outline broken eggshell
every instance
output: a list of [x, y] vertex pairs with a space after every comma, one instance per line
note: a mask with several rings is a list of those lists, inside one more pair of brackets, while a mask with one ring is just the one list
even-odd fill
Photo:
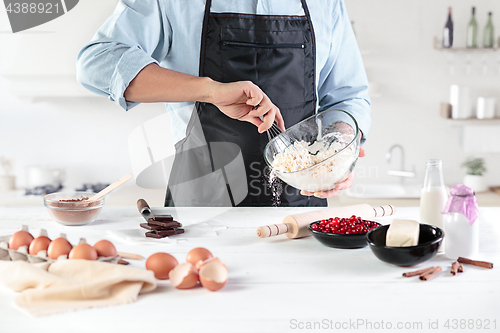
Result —
[[171, 270], [169, 274], [169, 278], [171, 283], [175, 288], [182, 289], [188, 289], [192, 288], [196, 286], [198, 282], [198, 272], [195, 266], [188, 262], [180, 264], [175, 267]]
[[224, 287], [227, 282], [228, 276], [228, 269], [218, 258], [214, 258], [214, 259], [204, 262], [199, 271], [199, 279], [202, 286], [211, 291], [215, 291], [219, 290]]

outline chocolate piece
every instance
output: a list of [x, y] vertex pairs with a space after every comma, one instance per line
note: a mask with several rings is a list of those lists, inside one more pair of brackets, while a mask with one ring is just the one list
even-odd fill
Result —
[[125, 260], [121, 259], [119, 259], [117, 263], [118, 264], [125, 265], [129, 265], [129, 262]]
[[165, 222], [174, 221], [172, 216], [170, 215], [153, 215], [153, 220], [156, 221], [160, 221]]
[[175, 229], [167, 229], [163, 230], [159, 230], [153, 231], [157, 234], [161, 236], [168, 236], [173, 235], [177, 232], [176, 231]]
[[145, 235], [147, 237], [154, 238], [158, 238], [156, 239], [167, 237], [166, 235], [164, 236], [159, 235], [154, 231], [148, 231], [150, 232], [146, 232]]
[[170, 229], [161, 226], [155, 225], [151, 225], [147, 223], [140, 223], [140, 226], [145, 229], [150, 230], [161, 230]]
[[179, 229], [174, 229], [156, 230], [148, 232], [145, 233], [146, 237], [157, 238], [165, 238], [165, 237], [177, 234], [181, 234], [184, 233], [184, 229], [178, 228]]
[[179, 229], [174, 229], [160, 230], [154, 231], [159, 235], [164, 235], [168, 236], [178, 234], [184, 233], [184, 229], [178, 228]]
[[176, 221], [167, 222], [161, 221], [157, 221], [152, 219], [148, 219], [148, 224], [151, 225], [160, 226], [166, 228], [170, 228], [183, 227], [181, 226], [183, 225]]

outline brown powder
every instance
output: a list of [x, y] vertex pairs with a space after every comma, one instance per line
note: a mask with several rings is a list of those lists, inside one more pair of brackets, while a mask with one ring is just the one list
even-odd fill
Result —
[[80, 197], [82, 198], [68, 199], [62, 199], [58, 201], [60, 202], [78, 202], [85, 201], [89, 199], [88, 197]]
[[81, 198], [63, 199], [48, 203], [50, 214], [58, 221], [62, 223], [73, 224], [75, 225], [89, 223], [95, 218], [102, 208], [102, 200], [87, 202], [88, 197], [79, 197]]

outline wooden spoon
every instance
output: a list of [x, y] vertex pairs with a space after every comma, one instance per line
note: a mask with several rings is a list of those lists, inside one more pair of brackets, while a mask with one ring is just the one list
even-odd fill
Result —
[[99, 200], [103, 197], [110, 192], [123, 184], [132, 178], [133, 174], [128, 174], [108, 186], [93, 196], [88, 199], [87, 201], [94, 201]]

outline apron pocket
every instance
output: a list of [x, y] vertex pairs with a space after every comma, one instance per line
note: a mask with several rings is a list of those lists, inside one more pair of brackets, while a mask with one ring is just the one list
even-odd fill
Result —
[[229, 82], [249, 80], [257, 84], [281, 110], [296, 106], [303, 105], [306, 96], [305, 89], [306, 76], [305, 69], [305, 43], [302, 31], [268, 31], [233, 29], [222, 29], [220, 42], [221, 52], [223, 82]]

